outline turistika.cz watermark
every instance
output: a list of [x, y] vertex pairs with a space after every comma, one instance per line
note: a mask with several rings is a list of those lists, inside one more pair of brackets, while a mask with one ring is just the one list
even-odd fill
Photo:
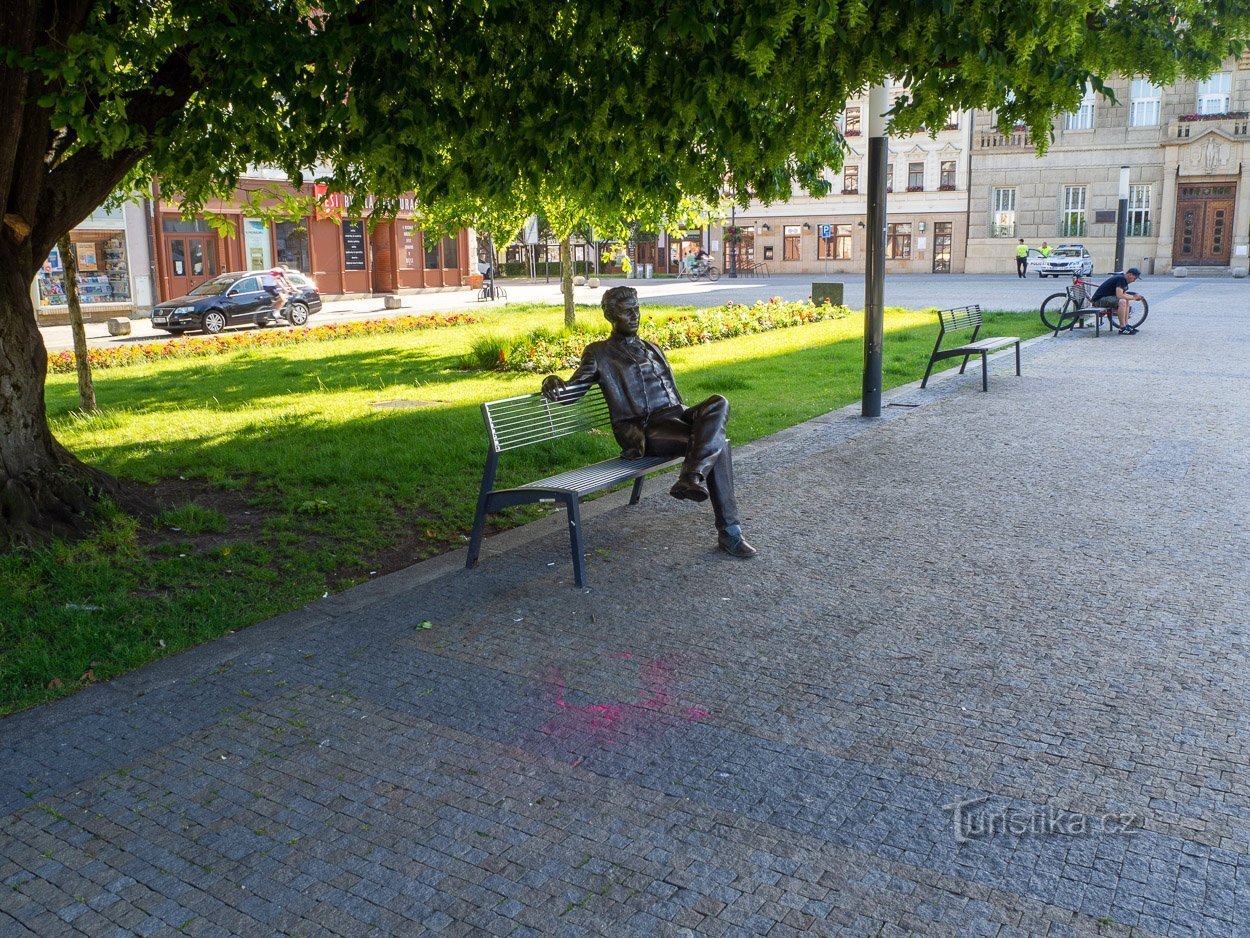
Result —
[[1133, 813], [1115, 812], [1099, 815], [1089, 815], [1058, 811], [1050, 806], [1043, 809], [1023, 810], [1007, 806], [999, 807], [987, 807], [988, 795], [953, 802], [942, 806], [944, 810], [951, 812], [956, 842], [963, 843], [1003, 836], [1022, 837], [1109, 835], [1131, 836], [1141, 830], [1141, 817]]

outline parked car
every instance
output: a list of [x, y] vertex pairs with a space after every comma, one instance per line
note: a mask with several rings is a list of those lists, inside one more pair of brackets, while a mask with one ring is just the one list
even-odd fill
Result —
[[274, 295], [264, 288], [276, 282], [268, 270], [226, 273], [200, 284], [184, 296], [159, 304], [152, 309], [151, 322], [154, 327], [176, 335], [195, 329], [215, 335], [230, 326], [253, 325], [260, 327], [273, 323], [305, 324], [311, 314], [322, 310], [322, 300], [312, 279], [296, 271], [283, 271], [295, 291], [280, 314], [273, 312]]
[[1059, 277], [1092, 276], [1094, 267], [1092, 257], [1086, 248], [1081, 244], [1061, 244], [1054, 248], [1052, 252], [1037, 268], [1039, 277]]

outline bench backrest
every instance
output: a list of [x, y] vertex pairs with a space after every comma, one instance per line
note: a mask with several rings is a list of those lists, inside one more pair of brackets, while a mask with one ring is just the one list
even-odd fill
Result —
[[[611, 428], [611, 418], [600, 388], [597, 383], [591, 385], [577, 400], [566, 402], [551, 402], [538, 393], [487, 402], [482, 405], [483, 416], [490, 439], [491, 449], [498, 453], [591, 430]], [[570, 385], [569, 389], [575, 393], [579, 390]]]
[[942, 332], [950, 332], [963, 329], [978, 328], [983, 324], [983, 319], [980, 304], [938, 311]]

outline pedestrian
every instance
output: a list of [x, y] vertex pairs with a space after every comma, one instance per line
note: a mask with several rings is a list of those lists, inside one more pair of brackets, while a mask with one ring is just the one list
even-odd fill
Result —
[[1016, 260], [1017, 276], [1022, 279], [1026, 279], [1027, 268], [1028, 248], [1023, 238], [1021, 238], [1016, 249]]
[[1043, 258], [1049, 257], [1051, 253], [1051, 249], [1046, 241], [1043, 241], [1040, 247], [1040, 253]]

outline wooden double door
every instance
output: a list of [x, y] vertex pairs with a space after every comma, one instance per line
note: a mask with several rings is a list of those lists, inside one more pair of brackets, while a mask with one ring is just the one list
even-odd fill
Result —
[[1183, 183], [1178, 186], [1176, 225], [1174, 234], [1173, 261], [1174, 266], [1229, 266], [1231, 262], [1232, 229], [1236, 187], [1233, 181], [1223, 182]]

